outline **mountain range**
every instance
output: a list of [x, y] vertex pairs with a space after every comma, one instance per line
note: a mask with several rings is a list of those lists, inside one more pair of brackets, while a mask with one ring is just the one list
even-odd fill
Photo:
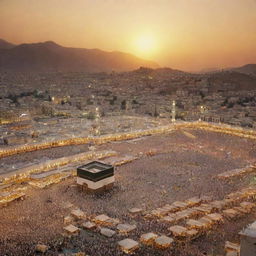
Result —
[[[110, 52], [104, 51], [97, 49], [75, 48], [62, 46], [52, 41], [41, 42], [37, 43], [15, 45], [0, 38], [0, 71], [29, 72], [93, 72], [128, 71], [137, 69], [141, 67], [152, 68], [152, 69], [159, 68], [159, 65], [155, 62], [142, 59], [130, 54], [116, 51]], [[248, 64], [241, 67], [234, 68], [230, 68], [223, 70], [206, 70], [202, 73], [218, 73], [224, 71], [230, 71], [245, 74], [251, 76], [256, 76], [256, 64]], [[174, 70], [180, 72], [182, 71]]]
[[120, 71], [127, 71], [136, 69], [140, 67], [158, 68], [159, 67], [157, 63], [139, 58], [131, 54], [116, 51], [112, 52], [108, 52], [97, 49], [74, 48], [61, 46], [51, 41], [36, 43], [15, 45], [4, 40], [0, 39], [0, 70], [7, 70], [21, 72], [21, 71], [38, 72], [97, 72]]

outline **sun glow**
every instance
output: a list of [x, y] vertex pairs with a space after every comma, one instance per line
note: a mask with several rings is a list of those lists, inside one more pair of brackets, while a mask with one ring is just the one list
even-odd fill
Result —
[[155, 38], [152, 35], [148, 34], [144, 34], [139, 36], [134, 40], [134, 50], [136, 54], [142, 57], [152, 57], [154, 54], [156, 50], [157, 46]]

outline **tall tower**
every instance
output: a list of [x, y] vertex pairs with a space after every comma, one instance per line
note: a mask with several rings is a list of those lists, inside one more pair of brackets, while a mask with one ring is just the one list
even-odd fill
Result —
[[205, 111], [204, 106], [201, 105], [200, 108], [200, 112], [199, 121], [203, 121], [202, 120], [204, 116], [204, 109]]
[[94, 121], [92, 127], [92, 132], [94, 136], [100, 135], [100, 112], [99, 107], [98, 107], [95, 99], [95, 95], [92, 94], [91, 97], [93, 107], [92, 111], [94, 115]]
[[126, 102], [125, 111], [127, 113], [128, 113], [130, 106], [128, 99]]
[[175, 100], [173, 100], [172, 105], [172, 117], [171, 121], [174, 122], [176, 121], [176, 104]]
[[95, 133], [94, 131], [95, 135], [100, 135], [100, 114], [99, 107], [96, 107], [95, 110]]

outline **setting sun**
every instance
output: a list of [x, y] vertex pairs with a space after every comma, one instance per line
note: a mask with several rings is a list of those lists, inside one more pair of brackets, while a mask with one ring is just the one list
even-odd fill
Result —
[[136, 54], [142, 57], [151, 57], [155, 52], [157, 47], [156, 46], [156, 41], [154, 37], [152, 35], [148, 34], [144, 34], [139, 36], [134, 40], [134, 50]]

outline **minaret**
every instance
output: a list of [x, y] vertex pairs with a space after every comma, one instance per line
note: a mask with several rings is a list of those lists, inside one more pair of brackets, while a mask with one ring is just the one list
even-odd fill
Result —
[[201, 105], [200, 108], [200, 112], [199, 121], [202, 121], [204, 112], [204, 106]]
[[93, 109], [95, 119], [94, 120], [93, 127], [92, 131], [94, 136], [100, 135], [100, 123], [99, 125], [100, 119], [100, 113], [99, 108], [96, 103], [95, 97], [96, 96], [92, 94], [91, 96], [93, 107], [94, 111]]
[[96, 107], [95, 110], [95, 135], [100, 135], [100, 114], [99, 107]]
[[129, 107], [129, 101], [128, 100], [126, 101], [125, 112], [128, 113], [130, 105]]
[[176, 104], [175, 100], [173, 100], [172, 105], [172, 117], [171, 121], [174, 122], [176, 121]]

